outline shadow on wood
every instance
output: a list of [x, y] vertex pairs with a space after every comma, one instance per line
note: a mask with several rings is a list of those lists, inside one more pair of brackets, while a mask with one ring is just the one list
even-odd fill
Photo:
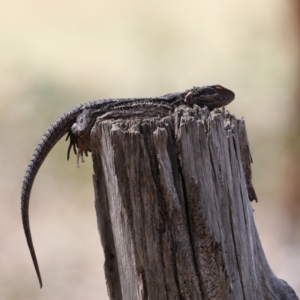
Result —
[[115, 300], [156, 299], [298, 299], [294, 292], [288, 284], [274, 275], [267, 263], [253, 219], [253, 211], [249, 200], [257, 200], [251, 180], [251, 158], [244, 121], [238, 119], [224, 111], [218, 111], [212, 117], [207, 109], [182, 107], [176, 109], [174, 114], [158, 109], [155, 113], [160, 117], [147, 116], [147, 112], [135, 117], [123, 114], [114, 119], [98, 119], [91, 133], [91, 146], [94, 164], [94, 182], [98, 227], [105, 255], [105, 273], [109, 297]]

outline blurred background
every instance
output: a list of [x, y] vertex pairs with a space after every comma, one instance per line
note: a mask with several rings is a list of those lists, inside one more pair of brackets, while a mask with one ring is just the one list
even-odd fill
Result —
[[299, 183], [300, 161], [300, 123], [299, 119], [300, 99], [300, 5], [298, 0], [255, 0], [248, 2], [235, 0], [195, 1], [92, 1], [48, 1], [24, 0], [20, 1], [0, 1], [0, 190], [0, 299], [108, 299], [103, 269], [103, 255], [97, 228], [94, 204], [91, 157], [77, 169], [74, 154], [68, 162], [66, 158], [67, 143], [60, 141], [47, 158], [36, 179], [31, 196], [30, 215], [33, 238], [45, 287], [40, 291], [22, 228], [20, 212], [20, 192], [25, 169], [33, 151], [48, 126], [62, 113], [80, 103], [100, 98], [156, 96], [201, 85], [220, 84], [236, 92], [236, 100], [227, 107], [236, 117], [245, 117], [253, 159], [253, 179], [259, 202], [252, 203], [257, 227], [269, 264], [276, 275], [289, 283], [300, 296], [300, 187]]

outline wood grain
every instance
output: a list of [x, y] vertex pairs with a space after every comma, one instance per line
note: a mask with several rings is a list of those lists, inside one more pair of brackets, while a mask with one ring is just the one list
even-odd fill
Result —
[[251, 180], [251, 156], [244, 121], [236, 118], [228, 112], [219, 110], [212, 116], [207, 109], [181, 107], [173, 113], [157, 111], [159, 117], [155, 117], [155, 108], [151, 111], [151, 115], [147, 116], [147, 112], [137, 115], [123, 113], [117, 114], [117, 119], [98, 119], [91, 132], [91, 146], [94, 165], [94, 174], [95, 202], [100, 236], [106, 259], [104, 267], [109, 297], [115, 300], [156, 299], [298, 299], [291, 287], [284, 281], [276, 277], [268, 266], [253, 219], [253, 212], [250, 200], [257, 200]]

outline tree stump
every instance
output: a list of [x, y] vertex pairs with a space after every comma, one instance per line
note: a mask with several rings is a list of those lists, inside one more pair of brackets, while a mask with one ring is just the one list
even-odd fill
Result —
[[105, 255], [105, 273], [109, 298], [115, 300], [158, 299], [273, 299], [298, 299], [291, 287], [284, 281], [275, 276], [267, 263], [254, 222], [250, 200], [257, 200], [251, 180], [251, 156], [244, 121], [236, 118], [228, 112], [217, 110], [213, 116], [206, 108], [180, 106], [173, 114], [158, 107], [148, 110], [144, 110], [137, 113], [122, 111], [109, 114], [97, 120], [91, 132], [91, 147], [94, 165], [94, 175], [95, 201], [99, 232]]

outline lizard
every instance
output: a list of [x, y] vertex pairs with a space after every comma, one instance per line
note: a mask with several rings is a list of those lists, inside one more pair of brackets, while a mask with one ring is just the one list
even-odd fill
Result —
[[184, 105], [192, 106], [195, 104], [201, 107], [205, 106], [211, 111], [216, 108], [222, 107], [234, 100], [235, 94], [230, 90], [225, 88], [220, 85], [213, 85], [209, 86], [195, 87], [182, 92], [172, 93], [153, 98], [143, 98], [109, 99], [90, 101], [75, 107], [60, 116], [46, 131], [37, 146], [28, 164], [23, 181], [21, 196], [21, 211], [23, 227], [29, 250], [41, 289], [43, 285], [38, 263], [32, 239], [29, 220], [29, 203], [31, 190], [37, 173], [46, 157], [54, 146], [63, 136], [67, 134], [67, 140], [69, 137], [70, 143], [67, 152], [68, 161], [72, 147], [78, 158], [77, 150], [82, 153], [83, 151], [79, 141], [83, 138], [88, 135], [97, 118], [106, 114], [114, 110], [128, 108], [135, 106], [145, 106], [147, 111], [147, 105], [157, 106], [162, 105], [166, 106], [173, 110], [180, 105]]

